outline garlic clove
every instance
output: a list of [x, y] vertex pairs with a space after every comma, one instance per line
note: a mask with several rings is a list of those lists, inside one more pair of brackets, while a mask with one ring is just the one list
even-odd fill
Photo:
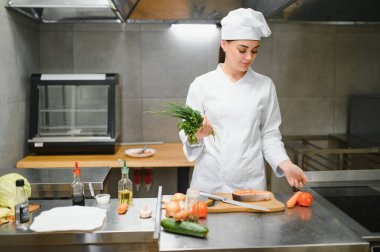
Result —
[[146, 205], [139, 210], [140, 218], [150, 218], [152, 214], [152, 210]]
[[170, 201], [170, 199], [162, 199], [161, 203], [162, 201], [162, 208], [164, 209], [166, 206]]

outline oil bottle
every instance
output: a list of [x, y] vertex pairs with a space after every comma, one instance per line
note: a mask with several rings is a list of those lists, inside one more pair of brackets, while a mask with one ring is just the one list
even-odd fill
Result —
[[75, 164], [75, 168], [73, 171], [74, 175], [74, 179], [71, 185], [72, 187], [72, 204], [75, 205], [85, 206], [84, 185], [82, 181], [81, 183], [80, 176], [80, 171], [78, 165], [78, 161], [76, 161]]
[[124, 203], [126, 203], [129, 205], [133, 204], [132, 203], [133, 195], [133, 186], [132, 182], [129, 178], [129, 170], [126, 164], [126, 162], [124, 159], [124, 166], [121, 170], [122, 176], [119, 182], [118, 183], [118, 204], [120, 205]]

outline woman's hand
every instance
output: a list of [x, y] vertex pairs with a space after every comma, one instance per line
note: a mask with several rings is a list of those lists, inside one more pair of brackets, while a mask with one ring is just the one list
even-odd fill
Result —
[[199, 128], [195, 134], [195, 136], [197, 139], [199, 141], [205, 137], [206, 137], [213, 133], [213, 129], [209, 120], [205, 115], [203, 122], [202, 121], [202, 126]]
[[279, 166], [284, 172], [286, 178], [290, 186], [295, 186], [293, 187], [299, 188], [303, 187], [308, 181], [308, 180], [305, 174], [301, 168], [294, 164], [289, 160], [285, 160], [279, 164]]

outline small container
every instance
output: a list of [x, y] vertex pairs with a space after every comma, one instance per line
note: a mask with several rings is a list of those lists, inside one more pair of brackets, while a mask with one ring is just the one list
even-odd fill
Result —
[[102, 205], [109, 204], [110, 200], [110, 194], [99, 194], [95, 196], [95, 198], [97, 202], [97, 204]]
[[187, 191], [187, 203], [189, 215], [189, 220], [194, 222], [198, 222], [199, 219], [198, 206], [193, 206], [197, 204], [198, 204], [199, 201], [200, 191], [194, 188], [189, 188]]

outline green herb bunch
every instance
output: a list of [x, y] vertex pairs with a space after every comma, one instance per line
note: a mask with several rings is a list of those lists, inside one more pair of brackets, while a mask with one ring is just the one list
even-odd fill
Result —
[[[176, 103], [172, 102], [167, 104], [166, 109], [161, 111], [151, 111], [149, 112], [162, 114], [181, 119], [176, 123], [178, 130], [183, 130], [187, 136], [190, 144], [194, 144], [198, 142], [198, 141], [195, 135], [197, 131], [202, 125], [204, 118], [199, 111], [193, 109], [187, 105], [183, 105]], [[211, 134], [215, 137], [214, 131]]]

